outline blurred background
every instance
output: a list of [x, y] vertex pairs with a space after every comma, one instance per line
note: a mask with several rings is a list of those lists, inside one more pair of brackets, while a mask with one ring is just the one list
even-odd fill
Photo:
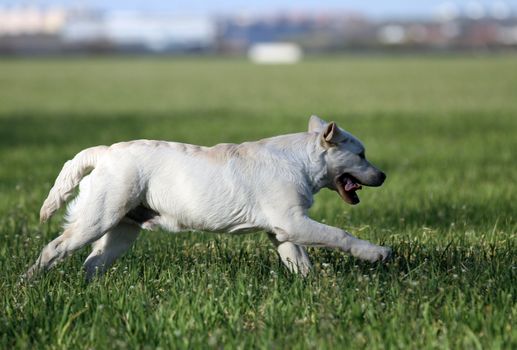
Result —
[[[200, 0], [188, 1], [168, 1], [35, 0], [31, 1], [0, 1], [0, 55], [136, 54], [155, 55], [171, 54], [186, 55], [246, 55], [258, 62], [282, 61], [286, 63], [299, 60], [306, 54], [323, 54], [349, 52], [472, 52], [515, 51], [517, 47], [517, 0], [453, 1], [359, 1], [271, 0], [256, 2], [233, 0], [210, 2]], [[265, 43], [289, 43], [289, 45], [260, 45]]]
[[[1, 279], [0, 348], [142, 348], [206, 348], [206, 343], [219, 348], [401, 348], [515, 349], [517, 206], [517, 136], [517, 0], [400, 1], [300, 0], [186, 0], [56, 0], [18, 1], [0, 0], [0, 265], [8, 277]], [[55, 218], [47, 225], [39, 225], [38, 211], [64, 162], [86, 147], [142, 138], [168, 140], [209, 146], [223, 142], [240, 142], [306, 130], [310, 114], [334, 121], [364, 141], [369, 159], [389, 175], [381, 189], [364, 188], [359, 206], [345, 206], [332, 191], [321, 190], [309, 214], [318, 221], [349, 230], [362, 238], [393, 247], [396, 258], [388, 267], [363, 265], [336, 252], [313, 248], [310, 253], [318, 273], [306, 281], [287, 280], [266, 235], [168, 235], [162, 232], [142, 235], [134, 249], [116, 264], [110, 277], [85, 289], [80, 272], [87, 250], [75, 255], [35, 288], [19, 288], [18, 279], [46, 243], [58, 234], [61, 220]]]

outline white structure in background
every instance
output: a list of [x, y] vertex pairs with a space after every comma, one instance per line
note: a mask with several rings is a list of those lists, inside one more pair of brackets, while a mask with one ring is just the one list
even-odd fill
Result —
[[67, 19], [67, 11], [58, 8], [50, 9], [42, 9], [32, 6], [15, 6], [13, 7], [0, 7], [0, 36], [6, 35], [10, 35], [14, 36], [19, 35], [50, 34], [58, 34], [65, 24]]
[[403, 26], [394, 24], [390, 24], [382, 27], [378, 30], [377, 36], [380, 42], [384, 44], [390, 45], [394, 45], [401, 44], [407, 39], [406, 30]]
[[211, 19], [202, 17], [181, 17], [169, 15], [153, 14], [145, 15], [145, 14], [117, 12], [108, 16], [106, 20], [106, 30], [108, 38], [115, 42], [123, 44], [134, 44], [143, 43], [150, 49], [156, 51], [160, 51], [165, 49], [170, 46], [182, 47], [187, 46], [194, 46], [205, 47], [209, 46], [214, 42], [216, 34], [216, 29], [215, 24]]
[[299, 45], [291, 43], [261, 43], [251, 46], [248, 52], [248, 56], [251, 61], [257, 64], [293, 64], [299, 62], [303, 56], [302, 50]]
[[216, 26], [214, 21], [207, 17], [184, 17], [167, 14], [144, 13], [115, 11], [106, 13], [101, 16], [79, 16], [69, 23], [63, 32], [63, 38], [69, 42], [85, 42], [103, 39], [118, 45], [141, 45], [150, 50], [158, 52], [174, 47], [178, 48], [195, 47], [209, 47], [214, 44], [216, 35]]

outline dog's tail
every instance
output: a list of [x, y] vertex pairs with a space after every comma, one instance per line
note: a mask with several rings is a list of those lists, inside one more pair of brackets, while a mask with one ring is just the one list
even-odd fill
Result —
[[107, 146], [96, 146], [84, 150], [80, 152], [72, 159], [66, 162], [63, 167], [56, 180], [54, 185], [51, 189], [48, 196], [44, 202], [40, 211], [40, 222], [43, 223], [49, 219], [62, 205], [68, 199], [83, 177], [96, 166], [98, 161], [108, 148]]

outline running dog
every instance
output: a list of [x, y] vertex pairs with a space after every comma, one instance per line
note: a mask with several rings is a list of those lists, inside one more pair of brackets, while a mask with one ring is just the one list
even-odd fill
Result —
[[311, 264], [304, 246], [317, 246], [337, 248], [360, 259], [372, 262], [388, 260], [391, 250], [357, 238], [342, 229], [322, 224], [308, 217], [314, 194], [325, 187], [337, 192], [345, 202], [352, 204], [360, 203], [356, 191], [364, 186], [380, 186], [387, 176], [366, 159], [364, 147], [359, 140], [332, 122], [328, 123], [313, 115], [309, 121], [308, 132], [283, 135], [240, 144], [220, 144], [210, 147], [163, 141], [139, 140], [89, 148], [82, 151], [64, 165], [41, 209], [40, 216], [41, 222], [47, 221], [70, 197], [79, 185], [79, 193], [68, 206], [63, 233], [44, 247], [36, 262], [23, 276], [28, 279], [40, 271], [46, 271], [75, 251], [90, 243], [93, 249], [84, 263], [87, 280], [104, 272], [120, 256], [130, 248], [141, 230], [163, 229], [171, 232], [192, 231], [203, 231], [236, 233], [265, 230], [275, 246], [282, 261], [291, 271], [305, 276], [311, 270]]

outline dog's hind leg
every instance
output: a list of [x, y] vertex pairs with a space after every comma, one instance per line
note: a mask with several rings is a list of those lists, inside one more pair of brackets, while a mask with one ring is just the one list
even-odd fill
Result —
[[64, 258], [65, 254], [62, 248], [63, 243], [68, 239], [71, 234], [71, 230], [66, 230], [59, 236], [53, 240], [44, 247], [35, 263], [22, 275], [22, 279], [29, 279], [33, 278], [36, 274], [42, 270], [48, 270], [58, 262]]
[[84, 267], [86, 275], [86, 278], [89, 282], [95, 275], [101, 275], [110, 267], [113, 262], [130, 248], [137, 238], [140, 230], [140, 227], [134, 224], [122, 222], [109, 231], [103, 236], [92, 244], [93, 248], [91, 253], [84, 262]]
[[104, 186], [99, 186], [94, 188], [88, 193], [79, 194], [77, 200], [71, 207], [69, 214], [70, 219], [62, 235], [50, 242], [42, 251], [36, 262], [26, 273], [23, 278], [29, 279], [35, 275], [38, 271], [47, 271], [70, 254], [84, 246], [99, 239], [107, 232], [117, 225], [138, 199], [128, 193], [121, 191], [118, 192], [112, 191]]
[[268, 233], [268, 237], [275, 246], [283, 264], [292, 272], [302, 275], [304, 277], [306, 277], [310, 271], [312, 267], [309, 257], [304, 247], [295, 244], [290, 242], [280, 242], [276, 239], [276, 235], [273, 233]]

